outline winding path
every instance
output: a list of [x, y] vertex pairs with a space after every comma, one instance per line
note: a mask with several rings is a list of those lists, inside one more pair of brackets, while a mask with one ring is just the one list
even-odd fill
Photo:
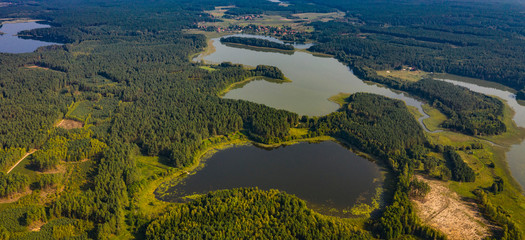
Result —
[[27, 153], [13, 166], [7, 171], [7, 175], [8, 174], [20, 163], [27, 157], [37, 151], [37, 149], [32, 149], [31, 151]]

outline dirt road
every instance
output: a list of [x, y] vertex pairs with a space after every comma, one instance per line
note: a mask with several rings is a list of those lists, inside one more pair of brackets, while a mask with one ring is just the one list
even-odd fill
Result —
[[31, 149], [31, 151], [27, 153], [13, 166], [7, 171], [7, 175], [8, 174], [21, 162], [27, 157], [37, 151], [37, 149]]

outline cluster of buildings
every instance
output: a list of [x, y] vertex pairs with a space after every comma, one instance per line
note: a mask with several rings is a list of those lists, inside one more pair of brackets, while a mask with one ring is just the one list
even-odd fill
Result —
[[210, 25], [199, 24], [199, 28], [206, 31], [224, 32], [229, 33], [257, 33], [262, 34], [279, 36], [294, 35], [301, 32], [296, 30], [295, 30], [290, 27], [284, 26], [278, 27], [259, 25], [251, 24], [246, 26], [232, 25], [227, 27], [223, 27]]

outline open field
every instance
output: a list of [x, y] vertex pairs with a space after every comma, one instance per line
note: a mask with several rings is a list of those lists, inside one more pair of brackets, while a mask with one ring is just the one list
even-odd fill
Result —
[[204, 70], [206, 70], [212, 72], [217, 70], [217, 69], [207, 66], [200, 66], [198, 67]]
[[36, 69], [47, 70], [51, 70], [48, 68], [35, 65], [27, 65], [29, 66], [24, 66], [25, 68], [30, 69]]
[[413, 200], [417, 209], [420, 219], [425, 223], [441, 231], [447, 235], [448, 239], [454, 240], [471, 239], [483, 239], [490, 236], [490, 223], [482, 217], [478, 208], [474, 202], [470, 202], [462, 201], [458, 195], [447, 188], [447, 183], [437, 180], [426, 179], [420, 176], [416, 176], [421, 180], [427, 183], [431, 187], [431, 191], [427, 195], [423, 201]]
[[309, 32], [313, 31], [313, 27], [307, 25], [312, 22], [319, 21], [326, 22], [343, 18], [346, 14], [343, 12], [317, 13], [309, 13], [291, 14], [295, 18], [291, 19], [280, 15], [268, 13], [269, 14], [261, 14], [253, 15], [248, 18], [225, 18], [224, 16], [226, 11], [236, 6], [220, 6], [211, 11], [204, 11], [220, 21], [214, 22], [205, 22], [199, 23], [200, 27], [204, 26], [209, 27], [207, 26], [219, 27], [223, 29], [232, 26], [239, 26], [244, 27], [250, 25], [277, 27], [281, 27], [283, 26], [290, 27], [294, 30], [299, 31]]
[[109, 119], [112, 115], [114, 110], [117, 108], [120, 103], [119, 99], [113, 98], [105, 98], [101, 98], [101, 99], [97, 101], [90, 101], [86, 100], [80, 101], [74, 103], [69, 107], [65, 117], [69, 119], [74, 120], [81, 122], [85, 122], [90, 123], [90, 120], [98, 119], [99, 120], [105, 120]]
[[204, 11], [205, 12], [211, 15], [216, 18], [220, 18], [223, 17], [225, 12], [232, 8], [233, 8], [237, 7], [234, 5], [231, 5], [227, 6], [216, 6], [214, 10]]
[[384, 70], [380, 71], [377, 71], [377, 74], [384, 77], [390, 77], [397, 78], [401, 79], [405, 81], [414, 82], [418, 81], [424, 78], [429, 75], [429, 73], [419, 70], [414, 71], [404, 70]]
[[83, 122], [67, 119], [62, 119], [61, 121], [56, 124], [56, 128], [57, 127], [63, 128], [68, 130], [77, 128], [81, 128], [85, 125], [84, 124]]
[[[38, 20], [26, 18], [0, 18], [0, 23], [3, 24], [17, 23], [34, 22], [41, 21], [43, 20]], [[2, 7], [1, 4], [3, 3], [0, 3], [0, 7]]]
[[423, 104], [422, 107], [424, 112], [430, 116], [429, 118], [422, 120], [425, 125], [430, 131], [443, 130], [440, 126], [446, 119], [447, 121], [447, 117], [437, 109], [432, 107], [427, 104]]
[[317, 21], [326, 22], [338, 19], [345, 17], [346, 14], [343, 12], [332, 12], [328, 13], [306, 13], [292, 14], [292, 16], [297, 17], [301, 19], [309, 22], [313, 22]]

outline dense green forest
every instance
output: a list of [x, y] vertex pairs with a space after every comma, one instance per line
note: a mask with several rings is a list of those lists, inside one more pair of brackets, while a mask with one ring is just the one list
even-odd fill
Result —
[[151, 223], [148, 227], [146, 234], [146, 239], [249, 239], [253, 238], [258, 239], [373, 239], [370, 234], [342, 221], [329, 219], [307, 208], [305, 202], [294, 196], [274, 190], [266, 191], [255, 189], [233, 189], [208, 193], [195, 201], [174, 207], [167, 214]]
[[366, 79], [386, 85], [395, 89], [402, 90], [426, 100], [433, 106], [445, 114], [449, 118], [442, 123], [442, 127], [451, 129], [471, 135], [496, 135], [505, 132], [507, 128], [502, 121], [504, 105], [500, 100], [493, 97], [470, 91], [466, 88], [442, 81], [430, 79], [425, 79], [415, 82], [409, 82], [394, 78], [380, 76], [372, 69], [360, 66], [353, 69], [356, 75]]
[[[197, 27], [199, 22], [216, 20], [202, 11], [233, 4], [239, 8], [227, 10], [227, 16], [279, 12], [286, 16], [295, 13], [344, 11], [348, 16], [337, 21], [310, 23], [315, 31], [300, 33], [318, 43], [309, 50], [336, 55], [339, 60], [351, 65], [358, 76], [419, 96], [447, 115], [448, 119], [442, 126], [473, 135], [489, 135], [502, 133], [507, 129], [501, 120], [503, 104], [498, 100], [435, 80], [423, 80], [410, 84], [394, 79], [380, 79], [373, 70], [394, 68], [407, 65], [428, 71], [453, 73], [496, 81], [519, 90], [524, 89], [523, 60], [523, 14], [506, 4], [474, 7], [472, 15], [461, 12], [459, 7], [473, 7], [467, 3], [458, 3], [458, 8], [442, 8], [438, 3], [416, 4], [409, 0], [396, 7], [386, 1], [322, 1], [290, 0], [293, 4], [285, 6], [264, 0], [132, 1], [109, 0], [39, 1], [13, 0], [11, 5], [0, 7], [0, 18], [39, 18], [53, 27], [22, 32], [25, 37], [65, 44], [40, 48], [32, 53], [0, 55], [0, 169], [5, 170], [31, 149], [37, 149], [20, 171], [8, 174], [0, 173], [0, 196], [9, 199], [14, 195], [28, 193], [18, 200], [0, 208], [0, 239], [34, 239], [38, 238], [105, 239], [128, 235], [152, 239], [193, 237], [198, 238], [277, 238], [321, 239], [328, 238], [365, 239], [373, 237], [391, 239], [414, 236], [424, 239], [445, 239], [443, 234], [423, 224], [408, 196], [422, 187], [411, 179], [416, 168], [423, 166], [426, 173], [437, 178], [468, 182], [475, 180], [475, 173], [452, 149], [429, 144], [421, 127], [402, 102], [375, 95], [360, 93], [350, 96], [340, 111], [318, 118], [299, 118], [297, 114], [245, 101], [222, 99], [217, 94], [232, 84], [256, 76], [285, 79], [283, 73], [275, 67], [261, 65], [251, 69], [238, 64], [222, 63], [211, 67], [213, 71], [203, 69], [201, 64], [190, 62], [188, 58], [206, 48], [206, 36], [186, 32]], [[210, 193], [186, 204], [176, 205], [152, 218], [136, 210], [135, 206], [146, 183], [192, 165], [203, 141], [210, 138], [240, 132], [257, 143], [278, 143], [289, 139], [291, 127], [307, 128], [309, 137], [328, 135], [375, 157], [393, 173], [393, 185], [384, 208], [362, 226], [338, 219], [327, 218], [307, 209], [303, 201], [281, 192], [252, 189], [236, 189]], [[486, 216], [502, 228], [503, 235], [510, 239], [520, 239], [521, 233], [509, 215], [488, 199], [484, 190], [476, 193]], [[147, 178], [141, 175], [136, 157], [159, 156], [170, 171]], [[63, 118], [80, 121], [84, 128], [68, 130], [54, 127]], [[45, 224], [37, 232], [29, 232], [29, 227], [39, 223]], [[496, 181], [496, 188], [501, 189], [504, 183]], [[445, 155], [446, 161], [432, 156]]]
[[[222, 99], [215, 94], [231, 84], [256, 75], [283, 79], [282, 73], [274, 67], [260, 66], [251, 70], [232, 64], [222, 64], [216, 67], [217, 71], [209, 72], [188, 61], [188, 56], [203, 49], [206, 43], [204, 36], [181, 34], [180, 29], [194, 26], [191, 18], [204, 19], [200, 11], [180, 11], [180, 7], [169, 9], [149, 4], [137, 3], [142, 6], [132, 14], [108, 8], [94, 6], [88, 9], [64, 7], [42, 17], [57, 27], [34, 30], [43, 40], [54, 40], [68, 44], [43, 48], [34, 53], [16, 55], [1, 54], [1, 98], [0, 138], [3, 151], [7, 157], [1, 160], [9, 166], [20, 154], [14, 148], [33, 148], [40, 149], [29, 159], [31, 168], [41, 171], [53, 170], [63, 161], [76, 161], [88, 159], [96, 166], [89, 175], [88, 184], [66, 188], [55, 201], [47, 206], [51, 218], [63, 217], [87, 220], [95, 224], [89, 235], [93, 238], [102, 239], [125, 230], [125, 208], [130, 205], [128, 188], [139, 178], [135, 163], [130, 157], [133, 148], [137, 145], [141, 154], [166, 156], [173, 167], [189, 166], [195, 152], [203, 139], [242, 130], [250, 137], [261, 142], [275, 142], [289, 134], [288, 129], [298, 121], [296, 114], [248, 102]], [[2, 181], [6, 184], [4, 196], [20, 191], [29, 184], [43, 189], [53, 184], [51, 179], [40, 179], [30, 182], [22, 176], [11, 174]], [[86, 124], [87, 132], [72, 130], [65, 133], [52, 127], [62, 117], [81, 120]], [[163, 16], [149, 14], [160, 9], [165, 10]], [[168, 19], [174, 24], [167, 26], [160, 18]], [[118, 6], [131, 11], [132, 7]], [[22, 9], [33, 7], [23, 5]]]
[[[311, 37], [320, 42], [309, 50], [333, 54], [339, 59], [352, 65], [362, 65], [375, 69], [393, 69], [399, 66], [408, 65], [430, 72], [444, 72], [494, 81], [522, 91], [525, 86], [525, 76], [523, 71], [525, 60], [523, 55], [525, 43], [523, 38], [525, 26], [523, 5], [506, 1], [502, 3], [484, 0], [482, 4], [465, 1], [455, 1], [445, 4], [435, 1], [371, 1], [367, 2], [357, 1], [326, 1], [314, 0], [315, 3], [347, 11], [350, 21], [330, 22], [326, 23], [318, 22], [312, 23], [316, 30]], [[464, 9], [469, 9], [469, 14], [465, 14]], [[295, 0], [291, 2], [301, 2], [305, 0]]]
[[426, 141], [423, 131], [420, 125], [410, 114], [402, 101], [389, 99], [385, 97], [377, 95], [365, 93], [356, 93], [347, 99], [348, 103], [339, 111], [320, 118], [316, 120], [312, 119], [309, 124], [313, 125], [311, 131], [319, 135], [329, 134], [341, 138], [358, 147], [364, 151], [378, 156], [387, 157], [396, 150], [409, 149], [419, 145], [423, 145]]
[[273, 48], [283, 50], [294, 50], [294, 49], [293, 45], [274, 42], [264, 39], [253, 38], [239, 37], [225, 37], [227, 38], [222, 38], [220, 39], [221, 43], [234, 43], [241, 44], [258, 47]]

